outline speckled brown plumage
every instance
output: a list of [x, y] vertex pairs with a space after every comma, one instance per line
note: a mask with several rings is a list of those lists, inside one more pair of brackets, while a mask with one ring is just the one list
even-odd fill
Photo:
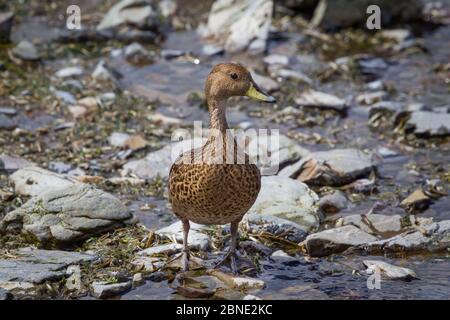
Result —
[[[262, 93], [253, 80], [249, 72], [243, 66], [233, 63], [215, 65], [207, 79], [205, 85], [205, 94], [208, 105], [210, 117], [210, 127], [214, 133], [209, 136], [206, 143], [200, 148], [191, 150], [181, 155], [171, 168], [169, 176], [169, 195], [173, 211], [178, 218], [183, 222], [184, 232], [184, 270], [188, 270], [187, 261], [188, 257], [187, 242], [187, 235], [189, 231], [189, 221], [201, 224], [222, 224], [231, 223], [232, 242], [229, 253], [226, 258], [231, 257], [232, 267], [235, 271], [234, 253], [236, 245], [237, 227], [239, 222], [255, 201], [258, 195], [261, 184], [260, 172], [256, 165], [249, 163], [249, 157], [242, 151], [234, 138], [227, 134], [228, 127], [225, 114], [225, 103], [228, 97], [250, 95], [268, 102], [275, 99]], [[249, 94], [251, 87], [254, 94]], [[233, 162], [227, 161], [231, 158]]]

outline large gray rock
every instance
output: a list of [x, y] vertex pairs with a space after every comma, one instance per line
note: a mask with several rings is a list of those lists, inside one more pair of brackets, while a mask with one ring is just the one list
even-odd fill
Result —
[[57, 281], [67, 276], [67, 267], [74, 264], [92, 263], [98, 258], [93, 255], [84, 253], [60, 251], [56, 250], [42, 250], [30, 248], [23, 248], [9, 252], [13, 258], [7, 259], [0, 259], [0, 287], [15, 292], [28, 292], [33, 291], [35, 285], [43, 283], [45, 281]]
[[67, 245], [123, 226], [133, 217], [130, 212], [117, 198], [103, 191], [81, 183], [77, 183], [56, 189], [50, 189], [32, 198], [21, 207], [7, 214], [0, 223], [0, 232], [5, 233], [9, 232], [30, 235], [36, 240], [45, 245]]
[[450, 135], [450, 113], [440, 113], [425, 111], [416, 111], [411, 113], [410, 118], [407, 120], [405, 129], [413, 131], [417, 136], [445, 136]]
[[318, 196], [304, 184], [300, 182], [287, 177], [273, 176], [266, 176], [262, 178], [260, 192], [254, 204], [249, 211], [250, 214], [271, 215], [275, 216], [295, 222], [302, 227], [304, 231], [308, 232], [319, 227], [320, 220], [315, 203], [318, 201]]
[[398, 252], [403, 253], [415, 253], [447, 251], [450, 246], [450, 220], [444, 220], [444, 221], [432, 223], [422, 227], [419, 227], [417, 231], [413, 232], [409, 231], [387, 239], [376, 241], [361, 245], [361, 247], [364, 251], [372, 254], [389, 253], [394, 253]]
[[333, 149], [335, 150], [315, 152], [297, 162], [292, 165], [285, 168], [280, 171], [279, 175], [294, 178], [313, 186], [341, 186], [352, 182], [360, 178], [368, 176], [374, 169], [374, 164], [370, 155], [356, 149]]
[[323, 231], [310, 235], [302, 242], [302, 246], [310, 256], [319, 257], [326, 256], [335, 253], [339, 253], [344, 251], [350, 247], [358, 246], [361, 245], [376, 241], [378, 239], [354, 226], [350, 225]]
[[266, 43], [271, 23], [273, 8], [273, 0], [256, 0], [258, 1], [248, 0], [239, 1], [233, 0], [216, 0], [212, 6], [209, 16], [205, 36], [212, 38], [215, 42], [223, 46], [226, 51], [231, 52], [236, 52], [246, 50], [254, 52], [263, 52], [266, 47]]

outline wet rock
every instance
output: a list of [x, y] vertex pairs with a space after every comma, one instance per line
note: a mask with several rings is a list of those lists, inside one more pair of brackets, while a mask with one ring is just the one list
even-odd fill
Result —
[[24, 60], [34, 61], [40, 59], [40, 55], [37, 50], [35, 46], [30, 42], [26, 40], [22, 40], [22, 41], [18, 43], [16, 47], [13, 48], [12, 53], [17, 57]]
[[8, 173], [14, 172], [14, 171], [28, 167], [33, 166], [34, 166], [34, 163], [20, 157], [15, 156], [11, 156], [3, 154], [0, 154], [0, 171], [4, 171]]
[[137, 255], [149, 256], [165, 254], [170, 255], [181, 251], [183, 247], [181, 244], [175, 243], [169, 243], [171, 244], [166, 244], [148, 248], [137, 252]]
[[274, 252], [273, 252], [271, 256], [271, 258], [280, 258], [278, 257], [285, 258], [292, 258], [292, 257], [282, 250], [278, 250]]
[[147, 64], [151, 62], [152, 60], [149, 50], [148, 52], [143, 46], [136, 42], [129, 45], [124, 48], [124, 55], [127, 61], [134, 64], [138, 65]]
[[368, 253], [374, 254], [385, 253], [394, 253], [398, 252], [405, 253], [430, 252], [435, 252], [446, 251], [450, 245], [450, 220], [446, 220], [438, 222], [432, 223], [418, 228], [418, 230], [414, 232], [408, 231], [393, 237], [387, 239], [375, 241], [361, 246], [361, 249]]
[[245, 277], [237, 277], [231, 276], [225, 273], [214, 269], [207, 272], [222, 281], [226, 284], [234, 288], [242, 290], [261, 289], [265, 287], [265, 283], [263, 280]]
[[[69, 180], [65, 180], [60, 176], [55, 174], [51, 176], [56, 185], [50, 183], [46, 180], [46, 189], [39, 192], [32, 198], [19, 208], [8, 213], [0, 223], [0, 233], [20, 233], [32, 236], [36, 240], [47, 246], [55, 245], [60, 246], [68, 245], [119, 227], [123, 227], [133, 216], [125, 206], [116, 198], [110, 194], [82, 183], [75, 183]], [[39, 186], [43, 186], [42, 182]]]
[[154, 27], [155, 20], [157, 16], [156, 12], [149, 2], [137, 0], [122, 0], [114, 5], [103, 18], [101, 22], [97, 27], [98, 30], [103, 30], [129, 24], [138, 26], [144, 29]]
[[11, 40], [11, 31], [13, 23], [14, 17], [14, 13], [12, 12], [0, 12], [0, 43], [9, 43]]
[[335, 110], [339, 112], [343, 112], [347, 109], [347, 105], [344, 100], [333, 95], [309, 89], [300, 94], [299, 96], [295, 98], [295, 103], [302, 106], [320, 108], [331, 109]]
[[367, 176], [374, 171], [374, 164], [370, 155], [356, 149], [333, 149], [335, 150], [315, 152], [303, 158], [299, 161], [281, 170], [279, 175], [294, 178], [313, 186], [341, 186], [352, 182], [359, 178]]
[[83, 73], [83, 69], [80, 67], [76, 66], [74, 67], [68, 67], [58, 70], [55, 74], [56, 77], [61, 78], [65, 78], [81, 76]]
[[341, 191], [336, 191], [332, 193], [327, 195], [326, 195], [319, 200], [318, 205], [321, 211], [327, 214], [333, 214], [337, 213], [342, 210], [347, 208], [348, 202], [348, 201], [345, 195], [346, 194]]
[[131, 264], [135, 266], [137, 270], [140, 270], [150, 272], [154, 272], [156, 271], [164, 265], [164, 263], [161, 259], [152, 257], [139, 256], [137, 257], [131, 261]]
[[383, 158], [389, 158], [394, 157], [399, 155], [397, 151], [390, 149], [386, 147], [380, 146], [382, 147], [377, 148], [377, 154], [378, 154]]
[[261, 183], [261, 190], [254, 204], [249, 211], [249, 214], [272, 215], [295, 222], [305, 231], [317, 228], [320, 220], [317, 212], [315, 204], [318, 200], [318, 196], [304, 184], [286, 177], [274, 176], [263, 176]]
[[424, 210], [428, 208], [432, 201], [431, 197], [425, 193], [423, 189], [422, 188], [418, 188], [411, 194], [403, 200], [400, 204], [403, 207], [410, 213], [423, 211]]
[[0, 113], [0, 130], [12, 130], [16, 128], [16, 122], [12, 119]]
[[219, 288], [224, 288], [223, 282], [219, 280], [214, 276], [204, 275], [197, 276], [190, 273], [186, 274], [178, 274], [170, 285], [177, 293], [184, 297], [189, 298], [207, 298], [213, 296]]
[[32, 263], [44, 263], [63, 264], [64, 266], [81, 264], [94, 262], [98, 258], [95, 255], [82, 252], [51, 250], [37, 249], [30, 247], [26, 247], [18, 249], [14, 252], [16, 260], [25, 261]]
[[405, 130], [414, 132], [418, 136], [446, 136], [450, 134], [450, 113], [438, 113], [426, 111], [416, 111], [412, 112], [410, 117], [407, 121], [405, 126]]
[[387, 263], [383, 261], [375, 260], [364, 260], [363, 263], [367, 268], [366, 273], [372, 274], [375, 272], [380, 271], [382, 275], [390, 279], [394, 279], [409, 280], [417, 277], [415, 272], [409, 268], [400, 267]]
[[249, 222], [249, 230], [253, 233], [265, 232], [292, 242], [297, 243], [301, 242], [306, 238], [307, 234], [305, 227], [295, 222], [272, 215], [262, 215], [258, 213], [254, 212], [250, 212], [244, 216], [243, 220]]
[[[207, 229], [207, 226], [197, 224], [190, 222], [190, 229], [188, 237], [188, 241], [190, 249], [201, 250], [203, 251], [208, 249], [210, 245], [210, 239], [208, 235], [202, 232]], [[170, 239], [175, 238], [181, 244], [183, 240], [183, 230], [181, 220], [169, 226], [155, 231], [156, 234], [163, 236]]]
[[335, 253], [343, 252], [350, 247], [357, 246], [370, 243], [377, 240], [377, 238], [365, 232], [354, 226], [349, 225], [341, 227], [322, 231], [308, 236], [302, 244], [308, 255], [315, 257], [320, 257], [329, 255]]
[[236, 52], [246, 50], [253, 52], [263, 52], [266, 48], [266, 43], [271, 23], [273, 8], [273, 2], [270, 0], [261, 0], [253, 1], [247, 0], [243, 1], [225, 0], [216, 0], [213, 4], [209, 13], [205, 36], [213, 40], [224, 47], [227, 52]]
[[115, 296], [125, 292], [131, 289], [132, 285], [132, 281], [129, 281], [125, 282], [118, 283], [98, 282], [93, 282], [91, 285], [91, 295], [96, 298], [101, 299], [102, 299]]
[[251, 241], [240, 241], [239, 244], [239, 248], [245, 251], [246, 254], [256, 255], [257, 254], [261, 256], [268, 256], [271, 254], [272, 250], [269, 248], [257, 242]]

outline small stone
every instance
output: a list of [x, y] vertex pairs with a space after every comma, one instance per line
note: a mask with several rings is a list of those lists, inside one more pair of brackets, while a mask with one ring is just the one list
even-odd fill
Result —
[[[189, 247], [192, 249], [195, 249], [204, 251], [208, 249], [210, 245], [210, 239], [208, 235], [202, 232], [203, 230], [207, 229], [208, 226], [191, 223], [188, 238]], [[174, 237], [180, 244], [183, 240], [183, 230], [181, 220], [169, 226], [155, 231], [156, 234], [162, 236], [166, 237], [170, 239]]]
[[114, 131], [108, 139], [110, 145], [117, 147], [124, 147], [125, 143], [130, 137], [130, 135], [125, 133], [115, 132]]
[[145, 283], [145, 281], [144, 277], [142, 273], [137, 273], [133, 275], [132, 284], [133, 287], [137, 287]]
[[72, 165], [61, 162], [53, 162], [53, 161], [49, 163], [49, 168], [50, 170], [60, 174], [69, 172], [72, 168]]
[[301, 72], [288, 69], [280, 69], [276, 71], [276, 75], [283, 78], [297, 81], [312, 85], [313, 83], [312, 79], [308, 77], [308, 76]]
[[67, 272], [70, 276], [66, 279], [66, 288], [69, 290], [81, 290], [82, 283], [81, 282], [81, 270], [79, 265], [72, 265], [67, 268]]
[[262, 280], [252, 278], [244, 277], [237, 277], [231, 276], [225, 273], [218, 270], [210, 270], [209, 273], [223, 282], [232, 287], [240, 290], [244, 290], [263, 289], [265, 286], [265, 282]]
[[162, 49], [160, 53], [163, 58], [168, 59], [172, 59], [185, 55], [186, 53], [185, 51], [172, 49]]
[[115, 296], [125, 292], [131, 289], [132, 285], [132, 284], [133, 283], [131, 281], [119, 283], [97, 282], [93, 282], [91, 285], [91, 295], [95, 297], [95, 298], [102, 299]]
[[249, 295], [245, 295], [243, 299], [244, 300], [262, 300], [262, 299], [256, 296], [248, 294]]
[[289, 258], [293, 258], [287, 254], [287, 253], [282, 250], [278, 250], [274, 252], [273, 252], [271, 256], [272, 257], [278, 257]]
[[414, 132], [417, 136], [421, 137], [434, 136], [446, 136], [450, 135], [450, 113], [440, 113], [425, 111], [417, 111], [412, 113], [410, 117], [407, 121], [405, 126], [405, 130]]
[[80, 76], [83, 74], [83, 69], [80, 67], [76, 66], [74, 67], [69, 67], [58, 70], [55, 74], [56, 77], [60, 78], [64, 78]]
[[75, 98], [71, 93], [64, 91], [60, 90], [56, 90], [55, 93], [56, 97], [62, 101], [67, 104], [74, 104], [76, 103], [76, 99]]
[[326, 213], [327, 214], [333, 214], [337, 213], [342, 210], [347, 208], [348, 201], [345, 195], [342, 191], [336, 191], [331, 194], [326, 195], [319, 200], [318, 205], [322, 212]]
[[224, 48], [223, 47], [212, 44], [204, 44], [202, 48], [202, 54], [206, 56], [212, 56], [220, 54], [224, 52]]
[[40, 59], [40, 56], [35, 46], [30, 42], [26, 40], [22, 40], [12, 51], [14, 55], [21, 59], [26, 60], [32, 61]]
[[0, 130], [11, 130], [15, 129], [17, 125], [16, 125], [15, 121], [8, 117], [3, 114], [0, 113]]
[[0, 114], [8, 115], [9, 116], [13, 116], [17, 114], [17, 110], [14, 108], [4, 107], [0, 107]]
[[265, 91], [268, 92], [272, 92], [277, 90], [280, 88], [280, 84], [269, 77], [266, 77], [261, 75], [254, 72], [252, 72], [252, 77], [255, 82]]
[[11, 156], [3, 154], [0, 154], [0, 171], [5, 171], [9, 173], [13, 172], [20, 169], [32, 166], [35, 164], [23, 158], [15, 156]]

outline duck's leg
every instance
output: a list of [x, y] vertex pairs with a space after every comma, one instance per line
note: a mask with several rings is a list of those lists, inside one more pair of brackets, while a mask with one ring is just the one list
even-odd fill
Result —
[[214, 268], [218, 268], [220, 266], [228, 260], [230, 260], [230, 266], [233, 273], [233, 274], [237, 274], [238, 271], [236, 261], [236, 256], [237, 240], [239, 221], [236, 221], [231, 223], [230, 231], [231, 235], [231, 242], [229, 250], [226, 254], [214, 267]]
[[190, 225], [189, 220], [185, 219], [187, 220], [182, 220], [183, 232], [183, 246], [182, 263], [183, 271], [185, 272], [189, 270], [189, 256], [188, 239], [188, 235], [190, 227]]

